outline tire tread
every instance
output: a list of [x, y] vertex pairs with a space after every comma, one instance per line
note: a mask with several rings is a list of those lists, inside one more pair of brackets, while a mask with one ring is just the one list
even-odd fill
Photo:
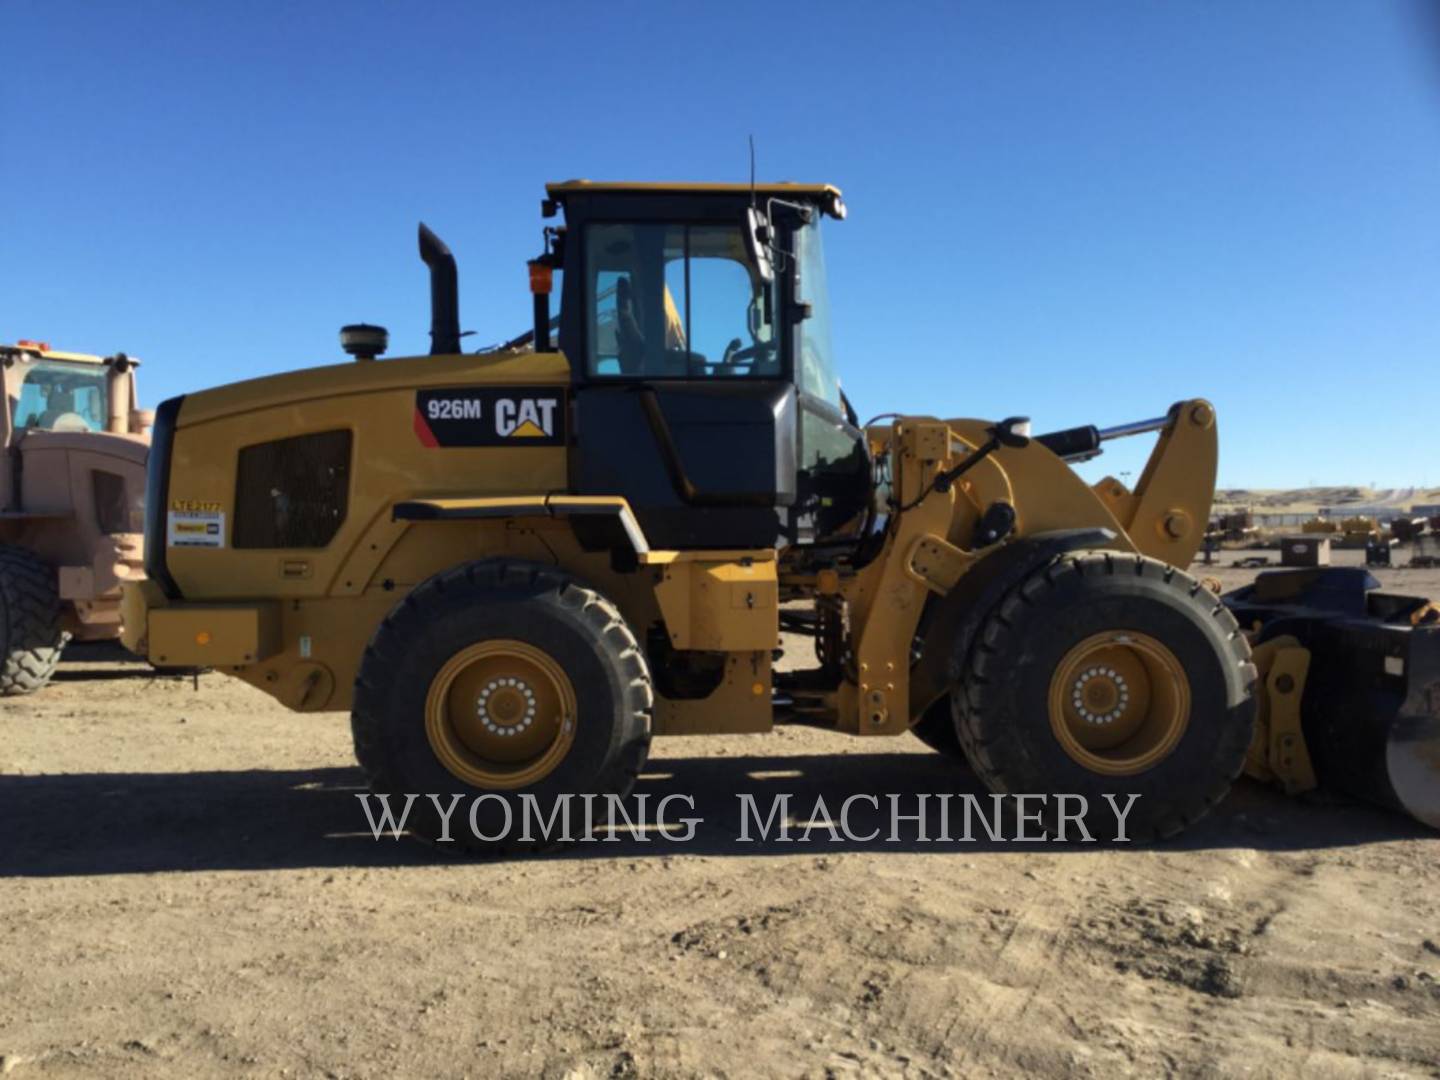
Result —
[[[373, 791], [403, 790], [404, 782], [382, 746], [384, 723], [375, 706], [384, 697], [383, 674], [398, 663], [408, 624], [424, 619], [427, 595], [446, 595], [457, 591], [523, 593], [550, 600], [575, 615], [605, 647], [622, 677], [628, 716], [616, 719], [634, 729], [632, 737], [623, 739], [622, 750], [595, 776], [596, 793], [612, 793], [623, 798], [630, 793], [649, 754], [654, 698], [653, 681], [638, 642], [616, 604], [563, 571], [525, 561], [500, 558], [470, 562], [440, 573], [415, 588], [381, 621], [366, 648], [358, 669], [351, 720], [356, 757]], [[500, 854], [545, 850], [557, 845], [509, 837], [498, 843], [481, 846], [472, 841], [454, 846]], [[446, 849], [417, 831], [416, 839]]]
[[0, 660], [0, 696], [13, 696], [32, 693], [41, 689], [50, 681], [70, 636], [62, 627], [62, 610], [55, 570], [30, 551], [12, 546], [0, 546]]
[[[955, 728], [964, 754], [980, 780], [993, 792], [1008, 793], [1013, 784], [990, 749], [1006, 738], [1007, 729], [986, 714], [985, 705], [995, 665], [1019, 643], [1014, 614], [1019, 606], [1041, 606], [1071, 574], [1089, 578], [1120, 576], [1127, 564], [1136, 577], [1153, 577], [1183, 596], [1192, 605], [1205, 603], [1197, 595], [1204, 585], [1181, 570], [1139, 554], [1129, 563], [1106, 551], [1064, 554], [1016, 586], [987, 620], [968, 659], [967, 677], [952, 695]], [[1196, 803], [1167, 805], [1152, 815], [1149, 835], [1137, 835], [1136, 840], [1167, 839], [1201, 818], [1224, 798], [1243, 768], [1250, 737], [1249, 728], [1238, 728], [1223, 756], [1232, 763]], [[1248, 693], [1256, 679], [1248, 642], [1228, 608], [1219, 601], [1207, 613], [1219, 622], [1232, 660]]]

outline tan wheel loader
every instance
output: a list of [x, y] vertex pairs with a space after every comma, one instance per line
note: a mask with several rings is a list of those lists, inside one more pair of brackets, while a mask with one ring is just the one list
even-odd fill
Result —
[[[1178, 402], [1150, 421], [1033, 435], [1027, 422], [891, 414], [862, 425], [834, 371], [820, 224], [846, 212], [838, 189], [816, 185], [610, 184], [575, 181], [548, 187], [544, 252], [529, 264], [534, 328], [498, 349], [462, 354], [454, 258], [422, 225], [419, 250], [431, 273], [431, 355], [382, 361], [386, 331], [363, 323], [343, 328], [341, 342], [357, 361], [244, 382], [166, 401], [158, 410], [147, 501], [147, 582], [126, 589], [126, 643], [158, 664], [213, 666], [248, 681], [298, 711], [350, 710], [357, 754], [376, 792], [471, 796], [472, 847], [519, 849], [536, 843], [494, 827], [516, 799], [550, 810], [564, 797], [628, 793], [654, 735], [766, 732], [779, 722], [819, 725], [864, 738], [914, 734], [967, 762], [995, 792], [1085, 795], [1089, 807], [1135, 795], [1131, 836], [1169, 836], [1208, 811], [1245, 766], [1278, 777], [1311, 733], [1302, 657], [1325, 615], [1283, 623], [1287, 646], [1264, 657], [1271, 682], [1260, 684], [1251, 642], [1271, 644], [1267, 624], [1294, 612], [1284, 601], [1243, 607], [1245, 620], [1186, 572], [1209, 521], [1217, 458], [1216, 412], [1202, 399]], [[1399, 718], [1434, 728], [1440, 682], [1412, 659], [1435, 654], [1436, 633], [1416, 608], [1377, 605], [1353, 616], [1407, 641], [1409, 662], [1383, 668], [1390, 697], [1347, 716], [1359, 732], [1354, 758], [1385, 759]], [[1151, 433], [1158, 441], [1133, 491], [1112, 478], [1090, 486], [1071, 467], [1114, 439]], [[800, 670], [774, 671], [783, 629], [814, 638], [816, 662]], [[410, 828], [433, 840], [444, 827], [434, 808], [418, 802]], [[563, 271], [558, 317], [550, 300], [556, 270]], [[904, 357], [874, 358], [903, 375]], [[1433, 730], [1412, 746], [1434, 754]]]
[[5, 406], [0, 419], [6, 458], [0, 470], [0, 695], [35, 692], [48, 682], [67, 640], [114, 640], [120, 636], [120, 583], [141, 575], [145, 466], [153, 414], [136, 406], [135, 359], [120, 353], [110, 357], [55, 351], [43, 342], [23, 340], [0, 349]]

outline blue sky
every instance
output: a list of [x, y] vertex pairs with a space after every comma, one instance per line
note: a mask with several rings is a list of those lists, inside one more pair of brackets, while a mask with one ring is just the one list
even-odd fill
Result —
[[[1221, 412], [1223, 485], [1440, 484], [1433, 422], [1440, 409], [1440, 23], [1427, 2], [1333, 0], [828, 4], [322, 4], [64, 3], [9, 0], [0, 9], [8, 76], [0, 86], [0, 340], [42, 336], [60, 348], [137, 353], [148, 400], [258, 374], [341, 360], [336, 329], [363, 318], [390, 327], [394, 355], [426, 349], [428, 283], [415, 251], [415, 221], [432, 224], [459, 257], [462, 322], [483, 343], [523, 330], [529, 309], [524, 260], [538, 251], [542, 183], [562, 178], [745, 180], [752, 132], [762, 178], [828, 181], [843, 187], [852, 214], [826, 238], [839, 365], [858, 410], [989, 416], [1029, 413], [1041, 429], [1151, 417], [1182, 396], [1208, 395]], [[1139, 450], [1100, 459], [1113, 472], [1135, 469]]]

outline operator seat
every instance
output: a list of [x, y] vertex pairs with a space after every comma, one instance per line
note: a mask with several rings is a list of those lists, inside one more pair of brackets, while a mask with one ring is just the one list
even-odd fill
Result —
[[50, 430], [74, 432], [90, 430], [90, 424], [76, 410], [73, 391], [56, 389], [48, 396], [45, 412], [40, 416], [39, 427]]
[[616, 342], [619, 366], [622, 374], [634, 375], [643, 374], [646, 351], [645, 341], [637, 315], [632, 285], [628, 275], [617, 278], [615, 287], [616, 309]]

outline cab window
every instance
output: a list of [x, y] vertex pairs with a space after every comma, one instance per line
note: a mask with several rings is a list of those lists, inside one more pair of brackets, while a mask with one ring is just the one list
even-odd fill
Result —
[[797, 364], [799, 389], [840, 408], [840, 387], [835, 365], [831, 338], [829, 300], [819, 222], [817, 220], [798, 229], [795, 234], [795, 244], [797, 268], [797, 295], [800, 301], [810, 306], [810, 315], [800, 323], [799, 359]]
[[772, 288], [759, 278], [746, 259], [743, 235], [739, 226], [659, 224], [592, 224], [586, 228], [586, 255], [588, 370], [592, 376], [701, 378], [772, 377], [781, 373]]
[[108, 410], [106, 370], [101, 366], [54, 360], [40, 360], [27, 365], [12, 419], [16, 429], [33, 428], [62, 431], [102, 431], [106, 427]]

